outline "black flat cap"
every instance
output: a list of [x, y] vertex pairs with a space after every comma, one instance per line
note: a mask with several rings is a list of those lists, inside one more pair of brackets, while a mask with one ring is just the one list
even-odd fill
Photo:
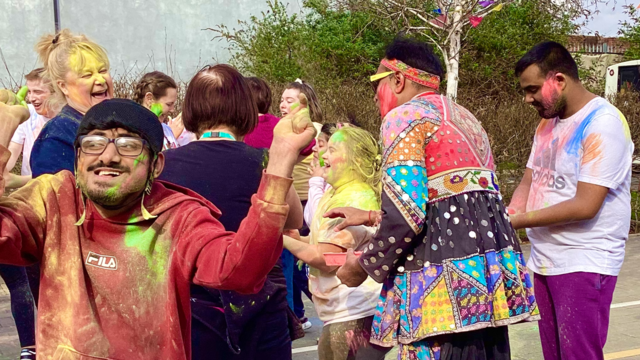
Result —
[[76, 135], [75, 144], [76, 149], [80, 146], [79, 141], [80, 136], [86, 135], [93, 130], [106, 130], [116, 128], [123, 128], [133, 133], [137, 134], [143, 139], [147, 141], [152, 152], [156, 154], [162, 151], [164, 138], [164, 134], [162, 126], [157, 116], [151, 111], [139, 104], [133, 101], [125, 99], [110, 99], [102, 102], [94, 106], [86, 113], [81, 122]]

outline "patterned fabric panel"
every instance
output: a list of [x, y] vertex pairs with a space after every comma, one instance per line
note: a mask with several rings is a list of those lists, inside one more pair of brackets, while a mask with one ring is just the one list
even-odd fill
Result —
[[[417, 208], [422, 211], [424, 208], [427, 200], [426, 181], [426, 171], [418, 166], [399, 165], [394, 167], [387, 168], [386, 173], [391, 179], [395, 185], [395, 189], [402, 194], [403, 201], [407, 201], [410, 199], [416, 204]], [[386, 182], [390, 183], [391, 181]]]
[[433, 202], [441, 200], [448, 197], [473, 191], [487, 191], [495, 193], [499, 193], [499, 184], [496, 176], [494, 172], [486, 169], [472, 168], [467, 168], [450, 172], [429, 178], [428, 201]]
[[431, 95], [418, 98], [412, 101], [416, 106], [427, 106], [433, 102], [438, 102], [443, 105], [444, 118], [437, 130], [430, 136], [426, 149], [427, 158], [425, 162], [429, 178], [435, 175], [457, 169], [468, 167], [493, 170], [494, 166], [488, 137], [480, 123], [469, 111], [445, 98], [438, 95]]
[[372, 343], [383, 346], [394, 346], [399, 343], [406, 344], [437, 335], [464, 332], [490, 327], [503, 326], [526, 320], [537, 320], [539, 316], [537, 305], [533, 296], [532, 284], [529, 278], [522, 255], [511, 248], [506, 248], [499, 251], [488, 251], [484, 255], [475, 254], [465, 258], [445, 260], [442, 264], [425, 264], [422, 270], [399, 274], [385, 282], [373, 324]]
[[392, 200], [397, 209], [401, 212], [407, 223], [415, 233], [419, 233], [424, 223], [425, 209], [427, 198], [426, 183], [427, 175], [425, 167], [425, 146], [428, 139], [438, 128], [442, 120], [442, 113], [435, 103], [416, 103], [412, 101], [391, 111], [385, 118], [383, 122], [381, 138], [385, 149], [383, 156], [383, 190]]
[[401, 345], [399, 349], [398, 359], [415, 360], [440, 360], [441, 348], [440, 344], [436, 342], [428, 342], [430, 343], [421, 344]]
[[[435, 126], [440, 126], [443, 120], [442, 100], [440, 96], [435, 96], [435, 98], [431, 97], [429, 102], [423, 101], [420, 102], [413, 100], [390, 111], [383, 120], [381, 128], [381, 135], [382, 144], [386, 154], [393, 150], [398, 141], [399, 137], [401, 141], [407, 134], [409, 129], [408, 126], [414, 122], [422, 120], [420, 123], [429, 122]], [[420, 136], [424, 139], [432, 136], [426, 133]]]
[[451, 113], [449, 119], [454, 125], [463, 135], [467, 142], [474, 151], [482, 166], [493, 169], [493, 161], [488, 137], [477, 118], [465, 108], [448, 100], [448, 105], [451, 110]]
[[[434, 191], [426, 180], [430, 171], [426, 166], [447, 166], [447, 161], [436, 160], [440, 156], [448, 156], [434, 144], [442, 143], [458, 145], [458, 141], [467, 147], [459, 153], [456, 148], [452, 150], [457, 154], [464, 155], [463, 159], [476, 159], [468, 144], [467, 137], [452, 126], [445, 130], [441, 129], [447, 115], [444, 103], [448, 101], [445, 97], [434, 94], [425, 94], [393, 110], [386, 115], [381, 126], [381, 140], [384, 146], [382, 182], [383, 186], [382, 201], [383, 219], [379, 230], [370, 246], [374, 254], [384, 254], [371, 262], [371, 255], [361, 258], [360, 263], [370, 276], [378, 282], [383, 282], [399, 261], [403, 263], [412, 256], [417, 248], [423, 245], [424, 235], [418, 236], [423, 230], [429, 201], [448, 198], [460, 192], [448, 190], [442, 185], [440, 191], [436, 181]], [[475, 171], [468, 175], [464, 172], [460, 181], [466, 185], [470, 183], [469, 191], [478, 188], [484, 190], [482, 176], [474, 178]], [[464, 163], [454, 159], [454, 166], [462, 167]], [[423, 258], [416, 258], [415, 264], [422, 266]], [[479, 169], [479, 162], [475, 161], [475, 169]], [[434, 169], [436, 173], [442, 172], [439, 167]], [[493, 182], [489, 186], [497, 188]], [[478, 186], [474, 186], [474, 181], [478, 182]], [[451, 184], [455, 188], [461, 185]], [[455, 177], [452, 182], [459, 181]]]

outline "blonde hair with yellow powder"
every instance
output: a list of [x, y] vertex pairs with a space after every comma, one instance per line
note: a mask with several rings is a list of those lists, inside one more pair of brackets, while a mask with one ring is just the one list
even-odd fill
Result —
[[37, 43], [35, 48], [44, 67], [44, 76], [53, 82], [57, 100], [64, 101], [65, 97], [57, 84], [58, 79], [64, 81], [67, 73], [72, 70], [78, 74], [85, 65], [87, 56], [92, 56], [105, 64], [108, 71], [109, 67], [109, 61], [105, 50], [99, 45], [81, 34], [75, 35], [68, 29], [64, 29], [56, 34], [48, 34], [42, 37]]
[[343, 138], [346, 150], [348, 154], [348, 161], [360, 180], [369, 185], [375, 191], [378, 202], [380, 202], [381, 190], [381, 168], [382, 158], [381, 149], [378, 143], [372, 135], [367, 131], [357, 127], [349, 126], [342, 128], [334, 133], [332, 137], [338, 136]]

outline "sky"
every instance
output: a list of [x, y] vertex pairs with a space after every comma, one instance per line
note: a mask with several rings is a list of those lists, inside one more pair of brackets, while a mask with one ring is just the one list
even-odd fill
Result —
[[640, 4], [640, 0], [618, 0], [614, 6], [614, 0], [610, 0], [609, 5], [599, 5], [598, 8], [601, 11], [590, 20], [582, 30], [583, 35], [589, 33], [593, 34], [597, 31], [601, 36], [608, 37], [613, 37], [618, 36], [619, 23], [623, 20], [628, 19], [628, 17], [624, 12], [623, 5], [632, 4], [636, 6]]

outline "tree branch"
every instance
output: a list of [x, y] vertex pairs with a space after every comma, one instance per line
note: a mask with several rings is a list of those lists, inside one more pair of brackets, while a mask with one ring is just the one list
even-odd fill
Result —
[[431, 20], [427, 19], [424, 15], [420, 14], [417, 9], [411, 8], [400, 4], [393, 0], [385, 0], [392, 4], [405, 10], [408, 11], [427, 24], [437, 28], [440, 28], [436, 25], [431, 23]]

